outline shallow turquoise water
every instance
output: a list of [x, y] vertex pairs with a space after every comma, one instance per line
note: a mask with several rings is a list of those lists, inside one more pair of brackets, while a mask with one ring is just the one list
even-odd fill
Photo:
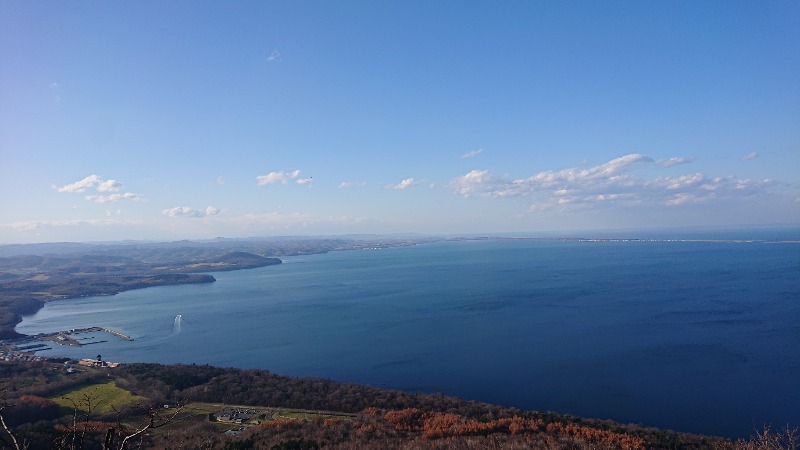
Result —
[[438, 392], [529, 409], [557, 411], [696, 432], [744, 437], [761, 423], [800, 425], [800, 258], [800, 244], [684, 242], [602, 242], [495, 240], [439, 243], [371, 251], [352, 251], [287, 258], [283, 265], [217, 274], [214, 284], [149, 288], [110, 296], [54, 302], [21, 323], [16, 330], [27, 334], [101, 325], [132, 335], [131, 343], [100, 332], [86, 341], [106, 341], [78, 348], [58, 347], [41, 354], [80, 357], [102, 355], [105, 360], [200, 363], [247, 368], [265, 368], [280, 374], [316, 376], [414, 391]]

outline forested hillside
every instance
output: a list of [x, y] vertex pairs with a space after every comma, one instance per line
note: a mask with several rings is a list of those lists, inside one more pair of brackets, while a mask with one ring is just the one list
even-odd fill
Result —
[[[0, 363], [4, 400], [2, 414], [15, 437], [28, 443], [31, 448], [79, 448], [68, 444], [73, 438], [81, 440], [81, 448], [119, 448], [122, 438], [152, 423], [165, 426], [146, 428], [134, 445], [127, 443], [125, 448], [248, 448], [261, 449], [328, 448], [332, 449], [489, 448], [519, 449], [525, 448], [577, 449], [618, 448], [759, 449], [756, 441], [735, 443], [722, 439], [550, 413], [530, 412], [438, 395], [417, 394], [335, 382], [323, 379], [280, 376], [263, 370], [246, 370], [190, 365], [130, 364], [113, 369], [81, 367], [76, 373], [66, 374], [60, 362], [46, 362]], [[284, 408], [302, 413], [260, 416], [245, 424], [220, 424], [208, 410], [209, 405], [245, 405], [249, 408]], [[99, 401], [87, 393], [108, 385], [112, 379], [114, 388], [148, 400], [135, 406], [121, 406], [103, 414], [86, 407], [86, 403]], [[58, 408], [54, 400], [71, 397], [75, 408]], [[3, 437], [6, 448], [14, 448], [7, 431]], [[788, 449], [786, 435], [770, 434], [780, 438]], [[75, 392], [81, 392], [83, 397], [75, 398]]]

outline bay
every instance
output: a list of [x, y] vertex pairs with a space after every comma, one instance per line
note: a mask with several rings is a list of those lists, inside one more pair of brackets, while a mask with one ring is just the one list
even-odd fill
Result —
[[88, 345], [78, 348], [56, 346], [38, 354], [82, 358], [102, 354], [104, 360], [124, 362], [191, 363], [262, 369], [286, 375], [313, 376], [420, 392], [436, 392], [527, 409], [558, 412], [731, 437], [746, 436], [766, 422], [775, 426], [800, 425], [800, 250], [797, 244], [756, 242], [491, 240], [446, 242], [390, 249], [349, 251], [286, 258], [283, 265], [216, 274], [213, 284], [159, 287], [125, 292], [117, 295], [52, 302], [17, 326], [17, 331], [27, 334], [104, 325], [134, 337], [130, 343], [101, 332], [86, 337]]

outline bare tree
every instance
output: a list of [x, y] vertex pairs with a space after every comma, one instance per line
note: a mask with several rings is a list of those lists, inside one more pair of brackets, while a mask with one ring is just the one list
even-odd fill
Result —
[[3, 386], [0, 396], [0, 425], [10, 442], [3, 437], [0, 437], [0, 442], [3, 446], [3, 448], [9, 447], [15, 450], [21, 450], [27, 448], [27, 445], [19, 443], [16, 437], [5, 422], [2, 412], [8, 407], [15, 406], [7, 400], [7, 390], [5, 386]]
[[97, 405], [96, 387], [94, 390], [82, 393], [79, 398], [67, 397], [61, 397], [69, 401], [73, 406], [72, 422], [67, 432], [59, 437], [54, 444], [58, 448], [64, 450], [71, 450], [82, 449], [86, 435], [89, 430], [89, 422], [92, 414]]
[[755, 435], [746, 441], [742, 440], [737, 441], [733, 447], [737, 450], [796, 450], [800, 449], [800, 430], [787, 426], [782, 429], [774, 432], [769, 426], [765, 425], [761, 431], [757, 430]]
[[130, 430], [125, 427], [121, 420], [122, 414], [115, 407], [114, 410], [117, 415], [117, 426], [107, 430], [103, 445], [104, 450], [124, 450], [131, 441], [138, 437], [143, 438], [146, 433], [150, 430], [160, 428], [174, 421], [182, 411], [186, 402], [181, 402], [175, 409], [173, 413], [165, 417], [160, 413], [160, 409], [156, 406], [151, 406], [147, 411], [145, 423], [139, 428]]
[[6, 406], [4, 403], [0, 408], [0, 424], [11, 442], [10, 446], [5, 440], [6, 439], [1, 439], [0, 442], [2, 442], [4, 448], [8, 446], [17, 450], [22, 450], [14, 435], [5, 422], [2, 413]]

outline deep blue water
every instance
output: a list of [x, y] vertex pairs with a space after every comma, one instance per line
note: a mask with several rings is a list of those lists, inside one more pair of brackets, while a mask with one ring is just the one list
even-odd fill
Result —
[[214, 284], [161, 287], [125, 292], [118, 295], [54, 302], [16, 327], [26, 334], [100, 325], [120, 330], [136, 339], [130, 343], [101, 332], [89, 338], [108, 341], [76, 348], [58, 346], [41, 354], [77, 357], [95, 357], [122, 362], [202, 363], [247, 368], [264, 368], [279, 374], [319, 376], [339, 380], [414, 391], [437, 392], [528, 409], [553, 411], [732, 437], [748, 435], [763, 424], [800, 426], [800, 244], [689, 242], [592, 242], [517, 240], [439, 242], [412, 247], [343, 252], [286, 258], [283, 265], [217, 274]]

